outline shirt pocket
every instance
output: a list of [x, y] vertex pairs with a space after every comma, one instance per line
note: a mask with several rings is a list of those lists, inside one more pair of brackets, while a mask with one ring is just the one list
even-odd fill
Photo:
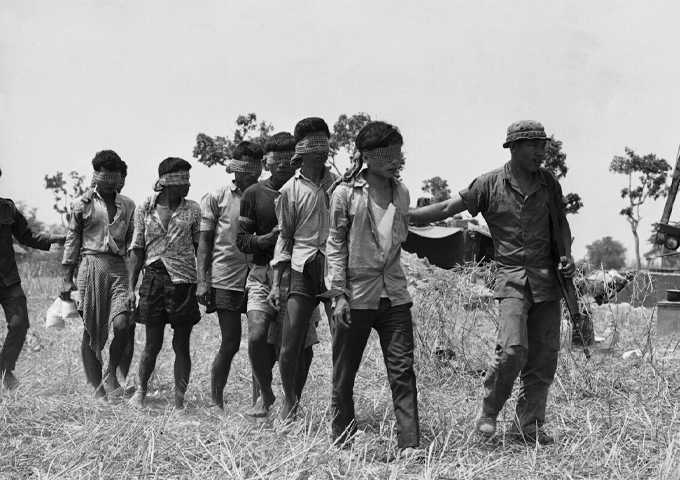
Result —
[[3, 207], [1, 211], [0, 222], [0, 237], [3, 245], [12, 245], [12, 229], [15, 222], [14, 216], [9, 208]]

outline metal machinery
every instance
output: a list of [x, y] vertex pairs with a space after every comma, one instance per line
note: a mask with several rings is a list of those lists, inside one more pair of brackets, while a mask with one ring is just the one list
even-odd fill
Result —
[[670, 217], [680, 184], [680, 148], [679, 148], [673, 173], [671, 185], [667, 197], [661, 221], [655, 225], [656, 234], [655, 243], [663, 245], [670, 250], [677, 250], [680, 245], [680, 227], [669, 224]]

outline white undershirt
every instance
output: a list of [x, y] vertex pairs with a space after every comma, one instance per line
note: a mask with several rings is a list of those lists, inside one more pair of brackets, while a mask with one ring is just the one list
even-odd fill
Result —
[[[369, 204], [376, 223], [380, 248], [384, 255], [388, 255], [392, 242], [392, 230], [396, 208], [392, 202], [388, 205], [387, 209], [383, 209], [373, 201], [370, 201]], [[387, 291], [384, 282], [383, 282], [381, 298], [385, 298], [388, 297]]]

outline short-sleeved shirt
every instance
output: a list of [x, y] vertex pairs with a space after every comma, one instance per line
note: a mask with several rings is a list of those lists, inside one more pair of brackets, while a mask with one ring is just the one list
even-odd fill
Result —
[[[555, 264], [551, 241], [549, 209], [548, 201], [554, 201], [558, 212], [564, 211], [565, 205], [559, 184], [554, 178], [545, 178], [552, 175], [548, 170], [541, 168], [535, 174], [525, 196], [511, 173], [510, 161], [502, 167], [482, 175], [474, 180], [469, 187], [460, 193], [467, 210], [473, 217], [481, 213], [488, 225], [494, 243], [495, 259], [499, 267], [499, 277], [495, 294], [496, 298], [523, 298], [525, 284], [528, 283], [535, 302], [557, 300], [562, 297], [554, 268]], [[547, 180], [557, 187], [551, 190], [548, 186]]]
[[46, 233], [40, 233], [34, 232], [29, 228], [27, 219], [19, 212], [12, 200], [0, 198], [0, 286], [10, 286], [20, 282], [20, 279], [15, 257], [12, 237], [16, 238], [21, 244], [32, 248], [44, 250], [50, 250], [50, 235]]
[[274, 257], [271, 263], [274, 266], [281, 262], [290, 261], [292, 269], [302, 273], [306, 262], [314, 258], [315, 254], [319, 252], [325, 255], [326, 242], [329, 230], [329, 205], [330, 201], [327, 190], [338, 177], [327, 169], [326, 170], [320, 186], [304, 176], [300, 169], [280, 190], [281, 195], [276, 202], [276, 212], [280, 233], [276, 245]]
[[135, 214], [135, 229], [130, 249], [145, 249], [145, 260], [144, 265], [148, 266], [160, 259], [165, 266], [171, 278], [173, 283], [196, 283], [197, 279], [195, 250], [194, 245], [198, 243], [200, 235], [201, 212], [199, 204], [195, 201], [183, 199], [178, 207], [173, 213], [166, 230], [156, 210], [156, 203], [160, 193], [156, 193], [143, 201], [138, 207]]
[[242, 252], [252, 254], [252, 263], [256, 265], [268, 265], [274, 256], [275, 245], [261, 250], [257, 245], [257, 236], [269, 234], [278, 223], [274, 205], [280, 194], [278, 189], [273, 189], [270, 178], [252, 185], [245, 190], [241, 203], [237, 241], [238, 247]]
[[106, 202], [99, 194], [95, 186], [72, 202], [72, 212], [66, 237], [62, 265], [73, 265], [79, 262], [80, 254], [86, 255], [95, 254], [110, 254], [124, 257], [131, 242], [134, 229], [134, 220], [135, 204], [131, 199], [118, 193], [115, 198], [116, 211], [112, 222], [110, 223]]
[[211, 231], [215, 232], [212, 254], [212, 263], [208, 277], [210, 285], [215, 288], [244, 292], [251, 256], [243, 253], [238, 249], [236, 241], [242, 197], [242, 191], [233, 183], [205, 195], [201, 201], [201, 213], [202, 217], [200, 231]]

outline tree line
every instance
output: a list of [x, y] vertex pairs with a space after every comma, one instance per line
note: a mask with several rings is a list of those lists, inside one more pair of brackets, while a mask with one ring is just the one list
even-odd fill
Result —
[[[618, 212], [629, 222], [635, 243], [635, 257], [637, 269], [641, 270], [640, 244], [638, 228], [641, 220], [640, 207], [648, 200], [656, 200], [668, 194], [667, 178], [671, 167], [667, 161], [651, 153], [642, 157], [626, 146], [624, 156], [614, 156], [610, 165], [610, 172], [627, 176], [628, 185], [621, 190], [621, 198], [628, 201], [627, 205]], [[223, 165], [231, 159], [234, 148], [242, 141], [247, 140], [264, 146], [275, 130], [273, 123], [257, 119], [256, 112], [237, 116], [235, 123], [236, 127], [231, 137], [198, 133], [192, 155], [200, 163], [209, 167]], [[333, 125], [330, 141], [329, 166], [339, 174], [345, 173], [340, 168], [338, 156], [342, 151], [351, 158], [356, 152], [354, 142], [359, 131], [373, 119], [368, 113], [360, 112], [350, 116], [342, 113]], [[45, 175], [45, 188], [53, 193], [54, 203], [53, 207], [60, 215], [63, 227], [69, 222], [71, 201], [85, 192], [85, 176], [73, 171], [67, 176], [59, 171], [52, 175]], [[609, 268], [621, 268], [625, 262], [626, 249], [623, 245], [610, 237], [605, 237], [588, 246], [588, 261], [596, 266], [605, 265]], [[562, 150], [562, 143], [552, 135], [547, 141], [543, 165], [559, 180], [566, 177], [568, 170], [566, 162], [567, 155]], [[438, 175], [423, 181], [422, 190], [432, 197], [432, 201], [437, 202], [450, 198], [451, 192], [447, 181]], [[579, 193], [566, 193], [567, 214], [577, 214], [584, 205]], [[645, 256], [652, 257], [665, 254], [664, 246], [653, 244], [653, 234], [649, 241], [654, 246]], [[680, 259], [670, 262], [680, 268]]]

